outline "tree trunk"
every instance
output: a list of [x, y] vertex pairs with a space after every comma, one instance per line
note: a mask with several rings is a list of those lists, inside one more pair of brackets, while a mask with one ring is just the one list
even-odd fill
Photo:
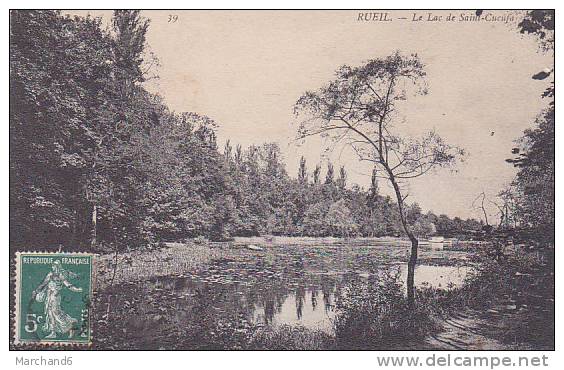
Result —
[[91, 245], [92, 249], [95, 249], [97, 242], [97, 208], [96, 204], [94, 204], [92, 210], [92, 226]]
[[417, 263], [418, 253], [418, 242], [417, 238], [410, 236], [411, 246], [410, 257], [408, 263], [407, 288], [407, 298], [409, 306], [413, 306], [415, 302], [415, 286], [414, 282], [415, 268]]
[[411, 241], [411, 246], [410, 255], [408, 263], [407, 288], [407, 299], [409, 306], [413, 306], [415, 303], [415, 289], [414, 278], [418, 255], [418, 240], [409, 228], [404, 212], [404, 199], [402, 196], [400, 188], [390, 168], [386, 168], [389, 175], [390, 182], [392, 183], [396, 196], [398, 204], [398, 208], [403, 229]]

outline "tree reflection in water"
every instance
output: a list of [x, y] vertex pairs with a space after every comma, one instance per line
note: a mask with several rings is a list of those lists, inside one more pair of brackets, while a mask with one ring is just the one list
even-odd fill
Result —
[[[331, 332], [335, 307], [347, 285], [355, 280], [361, 279], [377, 285], [378, 274], [386, 268], [382, 265], [379, 272], [372, 270], [360, 273], [344, 268], [326, 269], [324, 264], [314, 269], [301, 259], [295, 259], [293, 265], [279, 263], [274, 259], [266, 260], [243, 266], [227, 260], [219, 261], [205, 270], [176, 277], [155, 278], [148, 281], [113, 287], [112, 303], [116, 318], [108, 329], [123, 341], [130, 341], [133, 348], [149, 348], [170, 337], [171, 330], [181, 331], [179, 335], [194, 343], [203, 342], [226, 326], [237, 329], [242, 325], [259, 325], [275, 326], [284, 324], [299, 325]], [[447, 277], [452, 280], [452, 276], [445, 273], [458, 271], [456, 267], [421, 266], [420, 277]]]

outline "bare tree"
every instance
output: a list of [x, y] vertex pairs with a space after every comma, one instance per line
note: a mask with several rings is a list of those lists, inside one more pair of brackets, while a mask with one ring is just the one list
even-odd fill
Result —
[[514, 190], [511, 185], [509, 185], [498, 193], [495, 200], [490, 201], [498, 210], [498, 214], [500, 218], [499, 224], [500, 228], [504, 229], [508, 229], [512, 227], [516, 227], [516, 220], [515, 216], [516, 210], [516, 204]]
[[485, 192], [482, 191], [481, 193], [477, 195], [474, 199], [472, 203], [472, 208], [481, 211], [484, 217], [484, 221], [487, 227], [491, 226], [489, 224], [487, 212], [485, 206], [486, 196]]
[[419, 139], [403, 137], [394, 132], [395, 124], [406, 122], [399, 118], [398, 109], [408, 95], [427, 95], [424, 67], [417, 55], [404, 56], [397, 52], [389, 57], [371, 60], [358, 67], [342, 66], [336, 72], [336, 78], [325, 86], [314, 92], [307, 92], [299, 98], [294, 107], [294, 112], [299, 123], [298, 137], [302, 139], [316, 134], [351, 148], [361, 161], [369, 161], [382, 170], [383, 175], [378, 175], [389, 181], [394, 190], [402, 226], [411, 243], [411, 248], [408, 266], [407, 291], [408, 303], [413, 304], [415, 299], [414, 278], [415, 267], [417, 263], [418, 241], [406, 219], [404, 185], [407, 180], [424, 175], [434, 168], [453, 165], [459, 155], [465, 154], [461, 149], [448, 145], [432, 130]]
[[515, 207], [514, 202], [514, 194], [513, 196], [510, 186], [498, 193], [494, 199], [489, 198], [484, 191], [480, 192], [474, 199], [472, 202], [472, 209], [473, 209], [482, 213], [486, 229], [492, 229], [493, 227], [489, 221], [486, 203], [487, 203], [494, 207], [498, 210], [495, 215], [499, 217], [499, 228], [504, 229], [509, 228], [512, 216]]

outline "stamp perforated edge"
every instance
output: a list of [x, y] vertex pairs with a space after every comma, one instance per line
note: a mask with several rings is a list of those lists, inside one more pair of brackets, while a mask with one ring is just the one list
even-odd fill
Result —
[[[97, 282], [97, 278], [96, 274], [97, 268], [96, 264], [98, 255], [93, 253], [83, 252], [49, 251], [15, 251], [15, 257], [14, 296], [13, 312], [13, 345], [17, 348], [26, 349], [26, 347], [38, 346], [43, 347], [52, 347], [56, 348], [63, 347], [69, 349], [73, 347], [78, 347], [82, 348], [91, 346], [94, 333], [92, 323], [92, 308], [94, 293], [94, 287]], [[19, 331], [20, 319], [19, 315], [20, 303], [20, 295], [21, 255], [26, 255], [30, 254], [43, 255], [54, 255], [65, 254], [91, 257], [90, 288], [89, 292], [91, 305], [88, 314], [89, 336], [87, 342], [57, 341], [27, 341], [19, 339]]]

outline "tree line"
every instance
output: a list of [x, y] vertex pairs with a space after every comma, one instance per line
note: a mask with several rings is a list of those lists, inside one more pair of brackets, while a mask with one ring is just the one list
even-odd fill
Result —
[[[169, 110], [160, 97], [147, 91], [142, 84], [153, 76], [155, 60], [145, 49], [145, 36], [150, 24], [136, 10], [115, 11], [109, 27], [103, 27], [100, 18], [68, 16], [56, 11], [11, 11], [10, 19], [10, 241], [12, 245], [56, 246], [61, 245], [83, 249], [96, 248], [101, 244], [135, 247], [170, 240], [198, 237], [224, 241], [232, 237], [266, 234], [312, 236], [368, 236], [403, 235], [402, 221], [395, 201], [380, 193], [378, 185], [379, 172], [375, 168], [368, 190], [347, 183], [347, 170], [343, 167], [336, 169], [329, 162], [324, 169], [318, 164], [310, 168], [302, 157], [296, 177], [287, 173], [280, 149], [275, 142], [243, 148], [228, 141], [222, 149], [218, 148], [215, 131], [217, 123], [204, 115], [191, 112], [178, 113]], [[423, 212], [417, 204], [405, 204], [405, 220], [415, 235], [426, 236], [436, 233], [448, 236], [464, 235], [482, 229], [481, 222]]]

